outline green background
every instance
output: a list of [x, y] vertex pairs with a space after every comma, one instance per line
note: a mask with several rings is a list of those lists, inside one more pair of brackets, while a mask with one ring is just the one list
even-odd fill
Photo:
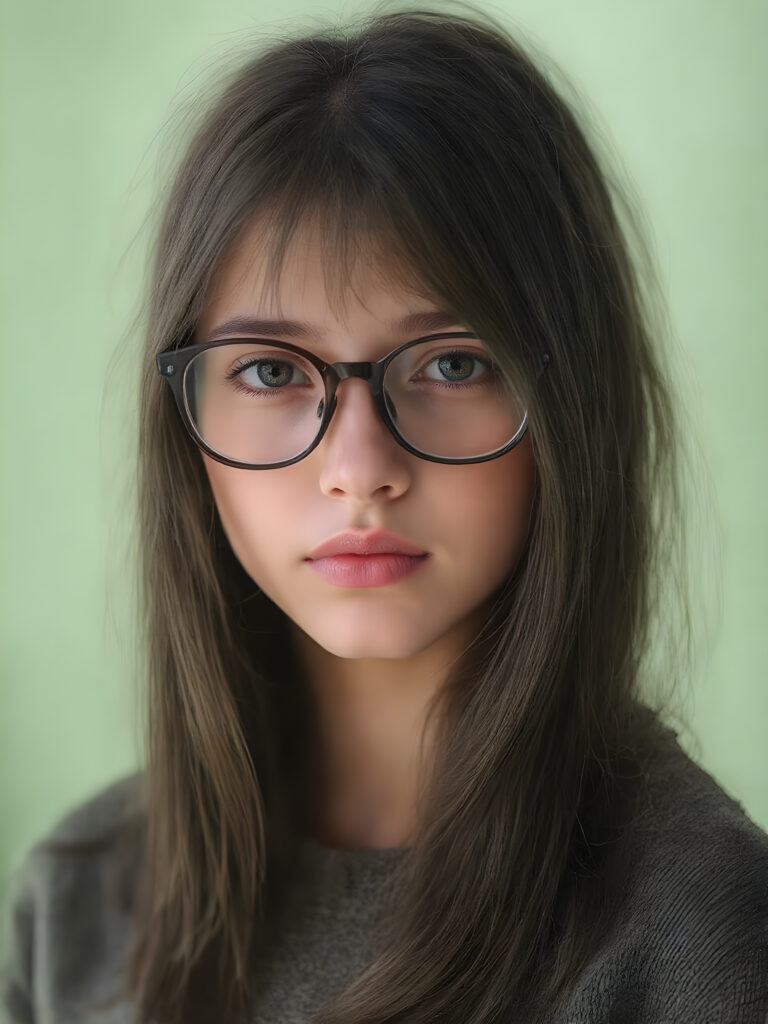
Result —
[[[91, 0], [6, 0], [2, 8], [1, 321], [1, 550], [0, 887], [24, 852], [66, 809], [138, 764], [131, 580], [133, 558], [127, 517], [134, 424], [137, 333], [132, 326], [143, 284], [147, 235], [144, 224], [163, 176], [162, 142], [170, 113], [191, 103], [212, 68], [251, 36], [342, 18], [361, 8], [308, 2], [250, 3], [235, 0], [134, 0], [129, 4]], [[691, 691], [689, 749], [760, 825], [768, 829], [766, 642], [766, 262], [766, 115], [764, 59], [768, 6], [755, 1], [527, 0], [486, 6], [557, 61], [589, 103], [634, 183], [650, 224], [680, 350], [683, 386], [717, 499], [722, 532], [722, 611], [706, 626], [705, 606], [717, 606], [717, 574], [700, 555], [700, 661]]]

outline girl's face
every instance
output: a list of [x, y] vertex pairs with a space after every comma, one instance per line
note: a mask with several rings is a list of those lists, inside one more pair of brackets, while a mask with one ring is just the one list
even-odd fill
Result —
[[[535, 467], [529, 434], [507, 455], [481, 464], [451, 465], [425, 461], [401, 448], [378, 416], [367, 382], [353, 377], [340, 383], [335, 414], [319, 446], [301, 461], [275, 470], [250, 470], [228, 467], [202, 454], [221, 521], [235, 554], [250, 577], [295, 624], [326, 651], [345, 659], [406, 659], [435, 645], [459, 652], [476, 632], [484, 603], [515, 566], [527, 534], [535, 484]], [[317, 339], [285, 337], [328, 361], [376, 361], [397, 346], [430, 330], [402, 335], [390, 326], [410, 313], [435, 310], [439, 307], [411, 292], [384, 286], [376, 276], [361, 270], [346, 297], [343, 323], [333, 315], [326, 300], [319, 247], [308, 237], [289, 252], [280, 282], [279, 309], [260, 303], [265, 262], [258, 250], [259, 229], [255, 222], [244, 234], [214, 280], [194, 340], [204, 341], [232, 317], [251, 317], [299, 320], [311, 325]], [[352, 587], [331, 582], [312, 569], [308, 556], [319, 544], [344, 530], [382, 528], [406, 538], [428, 555], [414, 574], [380, 586]], [[243, 337], [249, 332], [234, 328], [222, 336]], [[444, 330], [471, 330], [465, 324], [454, 323]]]

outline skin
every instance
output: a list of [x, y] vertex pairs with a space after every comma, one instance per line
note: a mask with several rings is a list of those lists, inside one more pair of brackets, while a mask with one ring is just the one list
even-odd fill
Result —
[[[296, 464], [278, 469], [251, 471], [226, 466], [201, 453], [224, 530], [245, 571], [288, 617], [299, 660], [316, 698], [322, 757], [322, 785], [315, 837], [331, 846], [365, 849], [408, 845], [416, 827], [420, 757], [429, 757], [429, 734], [422, 752], [420, 742], [427, 708], [454, 662], [471, 642], [487, 609], [487, 600], [515, 566], [528, 533], [536, 473], [529, 433], [509, 454], [484, 463], [454, 466], [424, 461], [401, 448], [379, 418], [366, 381], [353, 379], [341, 383], [334, 419], [316, 450]], [[414, 336], [393, 333], [387, 323], [409, 313], [440, 308], [419, 294], [384, 284], [366, 269], [358, 272], [337, 319], [325, 295], [320, 249], [309, 234], [295, 241], [282, 272], [278, 305], [266, 305], [262, 293], [265, 260], [259, 250], [259, 227], [255, 222], [242, 236], [212, 282], [195, 338], [205, 341], [216, 327], [233, 316], [265, 316], [305, 320], [316, 327], [318, 339], [285, 338], [329, 360], [375, 360]], [[315, 546], [346, 528], [387, 528], [419, 545], [430, 557], [417, 574], [387, 586], [357, 589], [335, 586], [318, 576], [304, 561]], [[456, 322], [455, 330], [472, 329]]]

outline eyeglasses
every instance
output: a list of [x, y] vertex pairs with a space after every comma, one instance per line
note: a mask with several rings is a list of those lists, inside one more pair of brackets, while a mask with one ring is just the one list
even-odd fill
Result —
[[[462, 464], [492, 460], [511, 450], [523, 439], [529, 420], [520, 395], [477, 336], [469, 332], [430, 334], [399, 346], [376, 362], [340, 362], [328, 364], [312, 353], [281, 340], [242, 338], [211, 341], [170, 350], [156, 356], [157, 371], [169, 382], [184, 425], [197, 445], [215, 460], [230, 466], [247, 469], [274, 469], [294, 464], [315, 450], [327, 429], [337, 405], [336, 392], [342, 380], [355, 377], [368, 381], [377, 410], [394, 439], [408, 452], [432, 462]], [[544, 354], [540, 374], [551, 358]]]

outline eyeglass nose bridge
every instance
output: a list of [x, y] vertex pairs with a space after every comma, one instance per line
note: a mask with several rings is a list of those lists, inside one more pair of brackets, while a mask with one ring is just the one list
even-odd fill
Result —
[[378, 405], [383, 389], [383, 381], [385, 366], [380, 363], [364, 362], [340, 362], [326, 365], [326, 373], [330, 378], [330, 397], [335, 399], [335, 394], [339, 383], [344, 380], [352, 378], [357, 378], [368, 381], [374, 399]]
[[396, 416], [394, 409], [388, 409], [383, 392], [383, 380], [386, 367], [385, 363], [363, 362], [339, 362], [326, 365], [326, 387], [327, 409], [326, 421], [321, 436], [325, 433], [335, 412], [337, 404], [336, 394], [338, 386], [342, 381], [352, 378], [368, 381], [375, 407], [388, 430], [400, 441], [394, 423]]
[[381, 379], [382, 373], [377, 373], [377, 369], [381, 369], [377, 364], [369, 362], [342, 362], [330, 364], [329, 369], [332, 369], [339, 381], [355, 377], [367, 380], [373, 380], [375, 384]]

